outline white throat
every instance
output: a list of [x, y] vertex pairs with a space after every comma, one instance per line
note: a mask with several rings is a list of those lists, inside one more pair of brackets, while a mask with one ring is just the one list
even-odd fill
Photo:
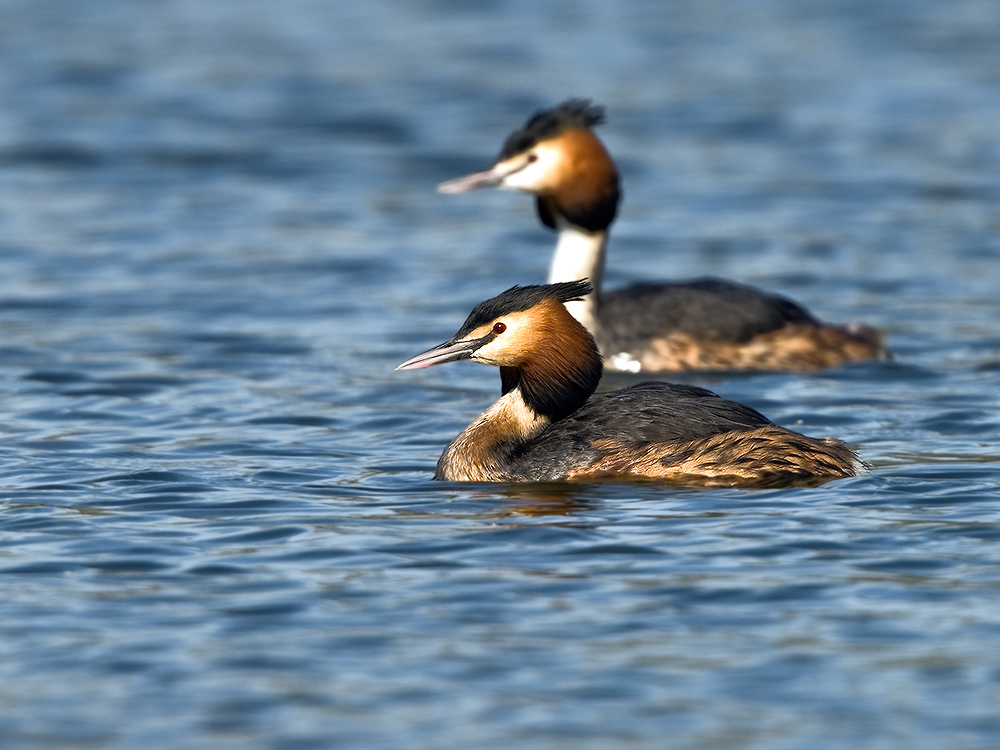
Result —
[[567, 310], [587, 329], [594, 333], [597, 317], [598, 300], [604, 272], [607, 231], [601, 231], [591, 233], [565, 221], [562, 217], [557, 215], [558, 239], [550, 267], [548, 283], [553, 283], [588, 279], [595, 290], [582, 300], [566, 303]]

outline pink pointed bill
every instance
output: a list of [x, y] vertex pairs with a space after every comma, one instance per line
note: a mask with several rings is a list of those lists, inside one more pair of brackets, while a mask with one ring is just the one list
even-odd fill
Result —
[[480, 338], [455, 342], [447, 342], [415, 356], [396, 367], [395, 370], [401, 370], [420, 369], [448, 362], [469, 358], [483, 342]]
[[492, 169], [449, 180], [438, 185], [437, 191], [446, 194], [458, 194], [473, 191], [478, 189], [496, 187], [500, 186], [506, 174], [493, 167]]

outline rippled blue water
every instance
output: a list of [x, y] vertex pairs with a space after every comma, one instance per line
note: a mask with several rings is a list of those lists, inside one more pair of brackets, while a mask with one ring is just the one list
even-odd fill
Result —
[[[1000, 6], [990, 0], [868, 2], [515, 0], [121, 2], [8, 0], [0, 7], [0, 745], [5, 748], [752, 748], [995, 748], [1000, 742], [1000, 418], [1000, 273]], [[496, 396], [497, 374], [471, 365], [395, 374], [393, 365], [452, 334], [473, 304], [511, 285], [543, 279], [553, 238], [536, 226], [528, 199], [513, 194], [436, 195], [435, 183], [486, 165], [507, 132], [534, 110], [575, 94], [593, 97], [611, 110], [602, 134], [623, 168], [627, 200], [612, 239], [609, 281], [717, 273], [791, 295], [831, 321], [866, 321], [887, 330], [897, 360], [801, 375], [685, 376], [811, 434], [834, 434], [858, 445], [873, 473], [811, 489], [694, 491], [651, 485], [452, 486], [429, 481], [440, 448]]]

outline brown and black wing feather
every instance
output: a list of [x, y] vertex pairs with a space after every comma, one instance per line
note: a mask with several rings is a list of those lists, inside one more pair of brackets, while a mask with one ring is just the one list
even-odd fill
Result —
[[837, 326], [820, 322], [802, 307], [788, 299], [744, 285], [712, 278], [705, 278], [687, 282], [640, 284], [602, 296], [595, 339], [606, 359], [624, 353], [648, 370], [672, 371], [706, 369], [812, 370], [852, 361], [890, 357], [879, 332], [864, 326]]
[[817, 320], [803, 308], [790, 300], [744, 285], [713, 278], [705, 278], [684, 282], [671, 282], [638, 284], [601, 296], [599, 345], [602, 351], [612, 353], [633, 351], [646, 345], [652, 339], [669, 335], [680, 335], [696, 340], [711, 340], [741, 344], [760, 334], [776, 330], [790, 324], [818, 325]]
[[565, 419], [555, 422], [539, 435], [521, 446], [509, 457], [512, 478], [558, 480], [605, 459], [610, 445], [638, 450], [649, 445], [674, 445], [678, 448], [722, 433], [746, 431], [773, 424], [751, 407], [723, 399], [710, 391], [692, 386], [655, 382], [650, 382], [609, 393], [595, 394], [579, 409]]

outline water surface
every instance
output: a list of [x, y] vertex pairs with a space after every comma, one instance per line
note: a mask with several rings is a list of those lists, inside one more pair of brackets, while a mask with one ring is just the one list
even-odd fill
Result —
[[[1000, 740], [1000, 528], [998, 439], [1000, 253], [1000, 8], [986, 0], [935, 2], [489, 2], [33, 2], [0, 3], [0, 570], [0, 746], [14, 748], [664, 748], [994, 748]], [[703, 491], [648, 484], [469, 486], [429, 481], [440, 449], [497, 395], [497, 373], [470, 364], [396, 374], [394, 365], [453, 334], [474, 304], [512, 285], [542, 280], [552, 243], [523, 195], [438, 196], [434, 184], [488, 164], [506, 134], [535, 110], [573, 95], [590, 96], [610, 107], [603, 135], [622, 169], [626, 200], [612, 239], [608, 282], [718, 274], [790, 295], [829, 321], [863, 321], [885, 330], [897, 359], [810, 374], [683, 375], [801, 431], [850, 440], [873, 467], [869, 475], [813, 488]]]

